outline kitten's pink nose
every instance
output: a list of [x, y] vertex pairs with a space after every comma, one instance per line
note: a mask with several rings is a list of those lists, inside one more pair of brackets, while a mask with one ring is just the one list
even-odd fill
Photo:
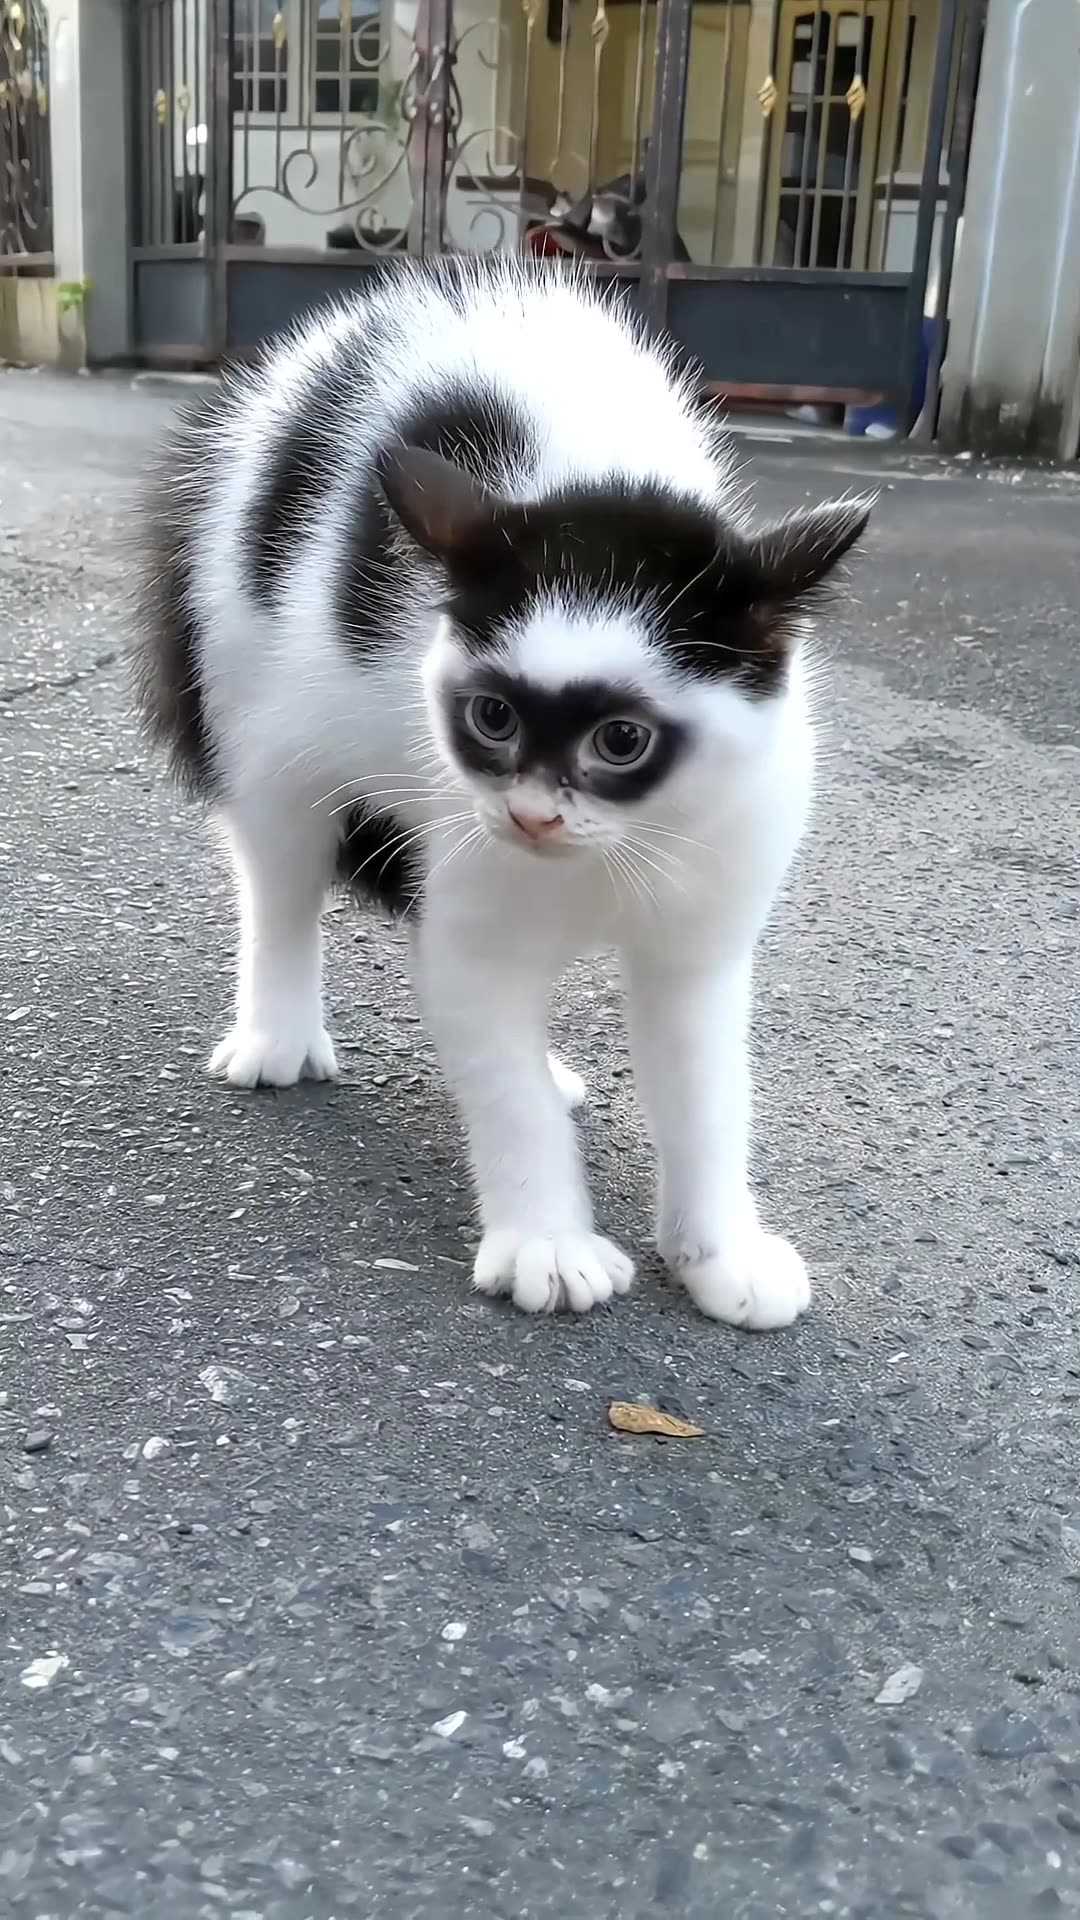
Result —
[[552, 837], [560, 831], [564, 824], [563, 816], [559, 814], [542, 814], [534, 810], [524, 807], [508, 805], [508, 812], [515, 825], [532, 841], [539, 842]]

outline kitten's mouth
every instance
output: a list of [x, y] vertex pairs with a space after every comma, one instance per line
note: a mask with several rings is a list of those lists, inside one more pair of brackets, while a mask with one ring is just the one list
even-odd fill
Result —
[[506, 815], [511, 839], [516, 844], [541, 855], [564, 854], [573, 849], [574, 844], [567, 834], [562, 814], [545, 814], [511, 804], [506, 807]]
[[508, 844], [530, 855], [547, 860], [567, 857], [581, 850], [579, 844], [561, 829], [538, 835], [525, 829], [511, 816], [499, 824], [499, 836]]
[[528, 841], [519, 835], [515, 835], [515, 843], [534, 856], [549, 860], [568, 857], [580, 851], [578, 845], [569, 839], [551, 840], [538, 843]]

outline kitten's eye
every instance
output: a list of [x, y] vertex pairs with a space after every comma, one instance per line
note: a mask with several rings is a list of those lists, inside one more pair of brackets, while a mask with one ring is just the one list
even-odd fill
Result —
[[503, 743], [512, 739], [518, 731], [518, 719], [512, 708], [505, 702], [495, 697], [478, 695], [470, 698], [465, 709], [466, 720], [471, 729], [480, 739], [491, 742]]
[[651, 730], [639, 723], [626, 719], [616, 719], [605, 723], [596, 730], [592, 738], [593, 749], [601, 760], [614, 767], [628, 767], [640, 761], [649, 750], [653, 737]]

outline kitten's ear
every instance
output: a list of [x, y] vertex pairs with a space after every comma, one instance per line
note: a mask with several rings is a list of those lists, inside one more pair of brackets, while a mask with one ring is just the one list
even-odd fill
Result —
[[876, 496], [830, 502], [792, 514], [775, 527], [753, 535], [750, 544], [755, 571], [759, 574], [757, 598], [778, 609], [802, 600], [810, 601], [865, 531]]
[[384, 451], [377, 465], [378, 476], [390, 507], [414, 540], [433, 556], [448, 561], [482, 542], [493, 526], [497, 503], [484, 487], [463, 470], [436, 453], [415, 447], [401, 446]]

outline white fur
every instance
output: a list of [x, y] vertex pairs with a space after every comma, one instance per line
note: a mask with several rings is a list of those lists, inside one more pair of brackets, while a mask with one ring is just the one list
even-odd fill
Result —
[[536, 287], [509, 265], [500, 281], [479, 275], [465, 316], [423, 278], [310, 322], [249, 379], [246, 410], [229, 420], [201, 530], [204, 561], [194, 597], [205, 637], [201, 675], [240, 897], [240, 964], [235, 1024], [211, 1064], [238, 1087], [336, 1074], [322, 1013], [319, 912], [332, 870], [337, 810], [352, 799], [392, 805], [426, 871], [425, 906], [415, 943], [418, 988], [467, 1130], [483, 1231], [474, 1277], [483, 1292], [508, 1292], [524, 1310], [586, 1309], [629, 1287], [632, 1263], [596, 1232], [568, 1107], [582, 1098], [581, 1082], [546, 1056], [547, 1003], [553, 983], [574, 958], [614, 946], [624, 965], [635, 1066], [660, 1165], [658, 1244], [669, 1267], [706, 1314], [747, 1327], [783, 1326], [807, 1306], [810, 1291], [799, 1255], [762, 1229], [746, 1182], [750, 1111], [747, 1050], [751, 952], [804, 826], [814, 758], [806, 672], [798, 658], [787, 692], [752, 704], [731, 687], [683, 678], [650, 648], [647, 632], [627, 610], [552, 602], [506, 643], [513, 669], [555, 686], [570, 673], [612, 674], [694, 725], [703, 745], [641, 808], [622, 809], [561, 795], [568, 845], [536, 853], [517, 843], [501, 796], [470, 781], [453, 762], [429, 695], [459, 662], [456, 639], [420, 596], [394, 611], [401, 645], [375, 669], [360, 668], [334, 631], [333, 564], [347, 530], [346, 474], [290, 559], [281, 612], [272, 619], [251, 601], [236, 566], [241, 534], [269, 430], [333, 339], [380, 329], [393, 344], [348, 425], [354, 462], [391, 440], [408, 404], [466, 369], [522, 404], [541, 427], [539, 464], [504, 478], [509, 492], [528, 501], [568, 478], [616, 474], [656, 482], [740, 518], [743, 509], [729, 449], [690, 407], [690, 388], [627, 320], [583, 284]]

